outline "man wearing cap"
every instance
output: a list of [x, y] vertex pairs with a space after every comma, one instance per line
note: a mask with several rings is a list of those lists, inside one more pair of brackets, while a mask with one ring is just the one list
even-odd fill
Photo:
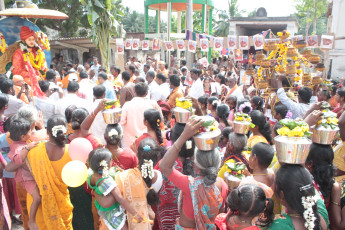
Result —
[[[33, 66], [33, 73], [30, 73], [26, 66], [29, 61], [27, 63], [24, 59], [23, 54], [26, 52], [23, 50], [27, 49], [33, 56], [35, 60], [38, 55], [38, 48], [34, 45], [36, 45], [36, 39], [35, 32], [28, 27], [26, 26], [22, 26], [20, 32], [20, 36], [22, 44], [21, 43], [21, 48], [17, 49], [14, 53], [13, 57], [12, 64], [14, 68], [13, 71], [13, 75], [18, 75], [22, 76], [25, 82], [30, 85], [32, 84], [31, 79], [31, 77], [36, 77], [38, 81], [39, 80], [41, 79], [43, 73], [47, 70], [45, 58], [43, 61], [43, 67], [39, 66], [40, 67], [36, 68]], [[37, 65], [39, 61], [34, 61], [36, 65]], [[31, 76], [34, 74], [36, 76]]]

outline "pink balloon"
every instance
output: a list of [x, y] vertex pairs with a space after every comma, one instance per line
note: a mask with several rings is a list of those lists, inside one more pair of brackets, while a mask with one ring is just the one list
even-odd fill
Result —
[[68, 152], [72, 160], [78, 160], [83, 162], [84, 164], [87, 161], [89, 154], [93, 149], [91, 142], [84, 138], [76, 138], [72, 140], [69, 146]]

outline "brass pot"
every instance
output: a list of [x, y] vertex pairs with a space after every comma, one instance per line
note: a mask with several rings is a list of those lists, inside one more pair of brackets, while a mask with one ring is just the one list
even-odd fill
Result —
[[311, 54], [312, 56], [312, 50], [304, 50], [302, 54], [304, 55], [302, 56], [304, 56], [308, 59]]
[[263, 59], [261, 62], [261, 67], [263, 68], [267, 68], [271, 67], [271, 61], [268, 59]]
[[275, 50], [277, 49], [277, 45], [278, 46], [276, 41], [269, 41], [267, 45], [267, 49], [270, 51]]
[[313, 64], [317, 64], [321, 61], [321, 57], [317, 54], [313, 54], [308, 57], [309, 62]]
[[306, 43], [305, 40], [301, 40], [297, 41], [294, 45], [296, 48], [301, 49], [306, 47]]
[[296, 67], [295, 65], [287, 65], [286, 72], [288, 74], [295, 74], [297, 72]]
[[107, 109], [102, 112], [103, 117], [106, 124], [115, 124], [120, 122], [122, 113], [122, 109], [120, 108], [116, 108], [112, 109]]
[[289, 47], [287, 51], [287, 57], [293, 57], [297, 56], [297, 50], [293, 47]]
[[262, 51], [258, 51], [255, 56], [255, 59], [258, 61], [263, 60], [265, 57], [264, 53]]
[[244, 72], [248, 75], [251, 76], [255, 75], [255, 72], [253, 68], [249, 68]]
[[318, 63], [315, 68], [316, 70], [321, 72], [325, 69], [325, 65], [322, 63]]
[[311, 80], [313, 85], [314, 84], [315, 85], [316, 84], [320, 84], [324, 81], [323, 80], [320, 76], [315, 76], [317, 77], [313, 77]]

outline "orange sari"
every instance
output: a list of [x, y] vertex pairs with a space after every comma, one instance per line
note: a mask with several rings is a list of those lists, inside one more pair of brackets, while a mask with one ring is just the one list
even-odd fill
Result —
[[[41, 205], [40, 205], [36, 215], [36, 222], [39, 229], [55, 230], [66, 230], [73, 229], [72, 224], [72, 213], [73, 207], [71, 203], [68, 190], [67, 185], [63, 183], [61, 176], [61, 172], [66, 163], [67, 163], [71, 160], [68, 153], [68, 145], [66, 145], [63, 157], [57, 161], [50, 161], [46, 151], [45, 142], [43, 142], [29, 152], [27, 158], [28, 165], [34, 177], [40, 192], [41, 198]], [[28, 193], [27, 199], [28, 205], [26, 206], [31, 208], [32, 198]]]
[[[146, 195], [149, 190], [146, 185], [146, 184], [142, 178], [141, 171], [137, 168], [133, 169], [130, 169], [122, 172], [117, 175], [115, 179], [119, 189], [120, 189], [123, 196], [134, 208], [143, 218], [147, 218], [154, 219], [154, 214], [152, 210], [150, 205], [148, 204], [146, 199]], [[131, 220], [133, 220], [133, 216], [128, 212], [127, 213], [128, 229], [131, 230], [139, 229], [142, 230], [149, 230], [153, 227], [148, 223], [135, 223]]]

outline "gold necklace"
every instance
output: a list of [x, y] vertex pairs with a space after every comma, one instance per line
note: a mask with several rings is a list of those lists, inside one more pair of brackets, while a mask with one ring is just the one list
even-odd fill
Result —
[[267, 173], [263, 174], [251, 174], [254, 176], [265, 176], [269, 174]]
[[302, 216], [299, 214], [287, 214], [291, 217], [301, 218]]

